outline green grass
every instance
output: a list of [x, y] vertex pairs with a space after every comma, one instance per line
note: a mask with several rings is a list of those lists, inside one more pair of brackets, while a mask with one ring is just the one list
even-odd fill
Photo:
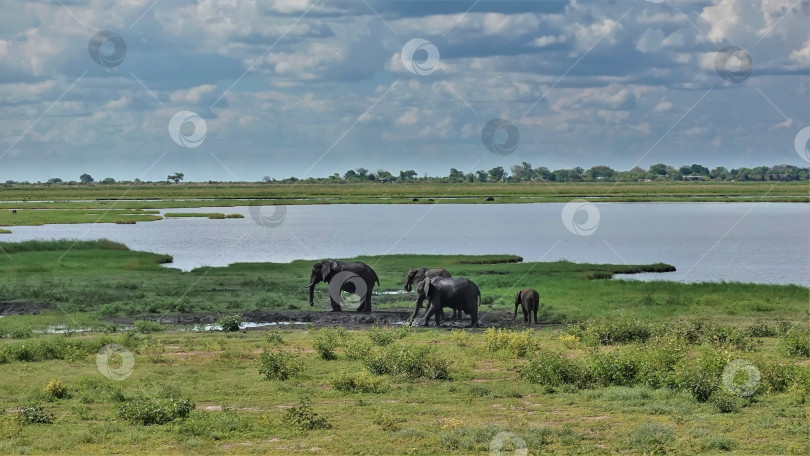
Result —
[[[62, 241], [0, 243], [0, 296], [7, 301], [39, 303], [45, 312], [93, 314], [100, 318], [115, 315], [153, 315], [187, 312], [241, 313], [253, 310], [296, 309], [327, 310], [328, 290], [326, 286], [316, 287], [316, 306], [310, 309], [305, 288], [313, 262], [300, 260], [289, 263], [239, 263], [224, 267], [205, 267], [186, 272], [160, 266], [172, 260], [170, 256], [144, 252], [129, 251], [124, 245], [108, 241]], [[742, 321], [752, 318], [765, 322], [789, 319], [808, 319], [808, 288], [794, 285], [768, 285], [733, 283], [707, 283], [647, 282], [607, 279], [618, 273], [670, 270], [670, 266], [662, 264], [644, 265], [578, 264], [566, 261], [531, 263], [518, 262], [520, 257], [505, 255], [470, 256], [410, 255], [383, 256], [362, 256], [355, 259], [373, 266], [382, 282], [375, 291], [401, 290], [406, 272], [414, 266], [444, 267], [455, 276], [468, 277], [478, 285], [482, 294], [482, 314], [491, 310], [512, 310], [516, 291], [530, 286], [540, 292], [543, 316], [546, 321], [577, 320], [622, 312], [639, 317], [669, 318], [687, 315], [717, 318], [723, 321]], [[416, 293], [375, 295], [373, 308], [411, 307]]]
[[[367, 331], [342, 331], [334, 356], [324, 360], [313, 350], [316, 332], [304, 330], [253, 331], [246, 333], [162, 333], [155, 335], [41, 336], [25, 341], [28, 345], [48, 347], [61, 357], [0, 363], [0, 409], [0, 453], [63, 454], [133, 453], [138, 454], [218, 454], [223, 452], [267, 454], [487, 454], [495, 437], [506, 431], [523, 440], [530, 454], [690, 454], [733, 450], [743, 454], [806, 454], [810, 432], [809, 367], [797, 367], [806, 377], [794, 377], [787, 391], [763, 391], [731, 413], [722, 413], [710, 402], [698, 402], [687, 390], [638, 386], [549, 388], [526, 381], [517, 371], [529, 361], [505, 351], [486, 351], [482, 332], [472, 331], [463, 346], [457, 345], [447, 330], [413, 329], [390, 345], [370, 349], [372, 353], [429, 350], [448, 366], [449, 378], [434, 379], [396, 374], [376, 374], [365, 371], [366, 361], [347, 357], [346, 342], [369, 339]], [[110, 343], [123, 344], [134, 356], [134, 368], [127, 380], [117, 381], [103, 377], [95, 364], [98, 347]], [[287, 377], [266, 379], [259, 373], [264, 353], [288, 353], [298, 366]], [[575, 358], [588, 356], [588, 348], [565, 348], [558, 339], [559, 329], [531, 330], [535, 345]], [[766, 338], [755, 353], [730, 351], [728, 357], [782, 357], [774, 338]], [[703, 350], [697, 345], [682, 355], [687, 358]], [[22, 342], [0, 341], [0, 350]], [[409, 367], [413, 358], [392, 361]], [[21, 407], [25, 407], [25, 420], [15, 417]]]
[[[227, 207], [251, 205], [366, 204], [482, 204], [487, 197], [495, 197], [495, 203], [567, 202], [575, 198], [591, 199], [600, 202], [673, 202], [678, 201], [701, 202], [748, 202], [753, 201], [810, 202], [810, 186], [805, 182], [709, 182], [563, 183], [443, 183], [415, 182], [411, 183], [323, 184], [308, 183], [286, 184], [235, 183], [206, 184], [202, 183], [164, 184], [56, 186], [42, 185], [22, 185], [0, 186], [0, 226], [37, 225], [59, 223], [132, 223], [162, 219], [155, 209], [210, 207]], [[208, 213], [170, 213], [171, 217], [213, 217]], [[216, 214], [213, 218], [236, 218], [240, 216]]]
[[[168, 218], [179, 218], [186, 217], [201, 218], [218, 219], [222, 219], [226, 218], [225, 214], [219, 213], [192, 213], [165, 213], [164, 216]], [[229, 218], [234, 218], [233, 216]]]

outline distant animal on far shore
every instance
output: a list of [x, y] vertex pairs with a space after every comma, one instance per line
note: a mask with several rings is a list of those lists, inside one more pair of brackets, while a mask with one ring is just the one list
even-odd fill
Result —
[[17, 210], [15, 208], [13, 211], [12, 209], [12, 214], [15, 215], [17, 214]]

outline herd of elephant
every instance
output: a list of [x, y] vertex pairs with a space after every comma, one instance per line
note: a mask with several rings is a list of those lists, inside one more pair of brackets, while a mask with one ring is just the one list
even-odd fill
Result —
[[[464, 312], [471, 317], [470, 327], [478, 327], [478, 308], [480, 304], [481, 294], [478, 286], [467, 278], [453, 278], [447, 270], [442, 268], [413, 268], [406, 274], [404, 290], [410, 292], [415, 284], [417, 295], [414, 312], [411, 319], [415, 322], [423, 303], [427, 301], [427, 310], [422, 324], [427, 326], [431, 317], [435, 318], [436, 326], [440, 325], [444, 315], [443, 308], [449, 308], [453, 310], [452, 320], [461, 320]], [[329, 284], [331, 311], [342, 311], [340, 291], [357, 295], [360, 303], [356, 312], [371, 312], [371, 299], [374, 286], [379, 284], [379, 279], [375, 271], [363, 262], [344, 262], [332, 260], [324, 260], [314, 264], [308, 286], [310, 306], [314, 305], [314, 286], [321, 281]], [[525, 324], [529, 323], [533, 314], [534, 323], [538, 323], [539, 293], [533, 289], [523, 289], [515, 295], [515, 319], [519, 305], [522, 309]]]

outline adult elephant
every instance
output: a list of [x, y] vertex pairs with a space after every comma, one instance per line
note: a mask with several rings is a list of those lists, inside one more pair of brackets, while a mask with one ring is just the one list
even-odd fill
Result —
[[[309, 298], [310, 306], [314, 305], [314, 286], [321, 281], [329, 283], [331, 311], [342, 311], [339, 301], [340, 291], [358, 294], [362, 302], [356, 312], [371, 312], [371, 304], [372, 292], [376, 282], [379, 286], [379, 280], [374, 270], [363, 262], [346, 262], [331, 260], [324, 260], [313, 265], [309, 286]], [[341, 283], [332, 283], [334, 279]]]
[[[444, 268], [413, 268], [407, 273], [404, 286], [404, 290], [410, 292], [413, 284], [417, 284], [426, 278], [443, 277], [452, 278], [451, 274]], [[454, 320], [462, 317], [461, 313], [455, 309], [453, 309], [453, 314], [451, 318]], [[417, 309], [421, 308], [424, 297], [418, 297]], [[442, 319], [444, 316], [442, 313]]]
[[524, 318], [524, 323], [530, 323], [532, 314], [534, 317], [534, 323], [538, 324], [539, 297], [539, 293], [533, 289], [525, 289], [517, 292], [515, 299], [515, 308], [513, 320], [516, 318], [519, 304], [521, 306]]
[[[437, 327], [440, 323], [442, 308], [449, 307], [459, 311], [463, 311], [471, 315], [470, 327], [478, 327], [477, 313], [481, 295], [478, 287], [471, 280], [464, 278], [455, 278], [435, 277], [423, 279], [417, 286], [417, 293], [428, 301], [428, 308], [424, 320], [424, 325], [427, 326], [431, 317], [435, 316]], [[412, 318], [415, 319], [421, 306], [417, 300], [417, 307]]]

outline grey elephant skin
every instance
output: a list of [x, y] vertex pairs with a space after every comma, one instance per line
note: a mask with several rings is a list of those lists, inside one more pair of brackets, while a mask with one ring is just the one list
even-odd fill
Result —
[[518, 306], [521, 306], [524, 318], [524, 323], [530, 323], [531, 317], [533, 315], [535, 324], [539, 323], [538, 321], [539, 299], [539, 293], [533, 289], [525, 289], [517, 292], [515, 299], [515, 312], [513, 320], [517, 317]]
[[[411, 268], [406, 276], [406, 280], [404, 286], [404, 290], [410, 292], [413, 284], [417, 284], [426, 278], [441, 277], [452, 278], [451, 274], [444, 268], [423, 268]], [[462, 316], [458, 310], [453, 309], [452, 319], [460, 319]], [[416, 304], [417, 308], [417, 313], [423, 302], [425, 296], [419, 296]], [[443, 311], [441, 317], [444, 318]]]
[[[468, 313], [471, 317], [470, 327], [478, 327], [478, 308], [481, 296], [479, 288], [471, 280], [464, 278], [454, 278], [437, 277], [433, 278], [426, 278], [417, 285], [417, 293], [429, 302], [423, 325], [427, 326], [431, 317], [435, 317], [437, 327], [440, 323], [442, 308], [448, 307]], [[421, 306], [417, 306], [413, 316], [414, 320]]]
[[[350, 272], [362, 278], [366, 285], [366, 294], [362, 298], [362, 304], [357, 308], [357, 312], [371, 312], [371, 306], [372, 292], [375, 284], [379, 285], [379, 280], [377, 275], [371, 267], [361, 262], [346, 262], [331, 260], [325, 260], [314, 264], [312, 269], [309, 286], [309, 302], [311, 306], [314, 305], [314, 288], [316, 284], [323, 281], [330, 284], [335, 275], [344, 271]], [[355, 285], [349, 281], [341, 285], [341, 290], [351, 293], [355, 293]], [[335, 302], [330, 293], [330, 302], [332, 311], [342, 311], [341, 307], [339, 303]]]

